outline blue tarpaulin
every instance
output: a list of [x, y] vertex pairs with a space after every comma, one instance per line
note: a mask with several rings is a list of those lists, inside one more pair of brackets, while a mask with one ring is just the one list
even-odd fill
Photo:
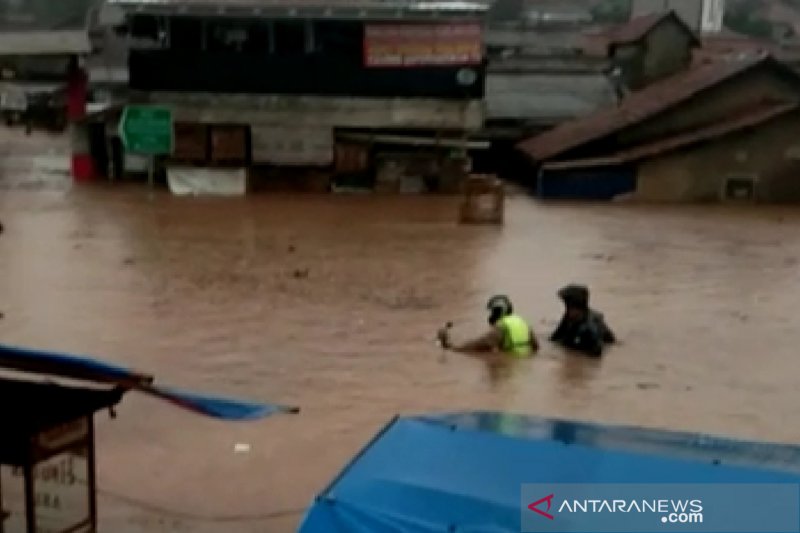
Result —
[[180, 390], [173, 388], [153, 384], [154, 378], [125, 367], [115, 365], [89, 357], [9, 346], [0, 344], [0, 368], [30, 373], [42, 374], [117, 386], [127, 390], [136, 390], [167, 401], [175, 405], [199, 414], [218, 419], [232, 421], [249, 421], [280, 413], [296, 413], [300, 410], [295, 407], [248, 401]]
[[493, 533], [521, 531], [521, 485], [532, 483], [800, 483], [800, 446], [740, 441], [714, 436], [554, 420], [499, 413], [466, 413], [396, 419], [383, 429], [315, 500], [300, 527], [300, 533], [423, 533], [446, 532]]

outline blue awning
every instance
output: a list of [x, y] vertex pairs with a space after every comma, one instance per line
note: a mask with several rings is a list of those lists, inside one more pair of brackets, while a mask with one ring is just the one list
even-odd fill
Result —
[[739, 441], [704, 435], [582, 423], [498, 413], [467, 413], [396, 419], [389, 424], [315, 500], [299, 529], [300, 533], [428, 533], [448, 531], [494, 533], [520, 531], [521, 485], [529, 483], [800, 483], [800, 446]]
[[0, 368], [28, 373], [32, 373], [79, 380], [100, 384], [111, 385], [128, 390], [136, 390], [161, 399], [193, 412], [214, 418], [231, 421], [242, 421], [259, 419], [278, 413], [299, 413], [299, 408], [275, 404], [255, 402], [185, 391], [170, 387], [155, 385], [153, 376], [88, 357], [0, 345]]

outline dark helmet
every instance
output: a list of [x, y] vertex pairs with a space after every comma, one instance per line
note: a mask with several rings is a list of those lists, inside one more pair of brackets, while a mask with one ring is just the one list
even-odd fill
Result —
[[509, 298], [504, 295], [494, 295], [487, 303], [487, 310], [491, 311], [488, 320], [489, 324], [493, 325], [502, 318], [512, 314], [513, 312], [513, 306]]
[[588, 309], [589, 305], [589, 290], [586, 286], [577, 284], [570, 284], [560, 289], [557, 294], [567, 308]]

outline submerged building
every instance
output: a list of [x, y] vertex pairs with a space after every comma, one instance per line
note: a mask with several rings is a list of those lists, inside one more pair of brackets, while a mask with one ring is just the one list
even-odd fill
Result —
[[566, 123], [545, 133], [523, 141], [517, 148], [537, 167], [526, 174], [527, 181], [541, 198], [557, 198], [606, 200], [621, 197], [645, 201], [668, 202], [705, 202], [735, 200], [770, 202], [800, 202], [800, 164], [798, 106], [800, 102], [800, 78], [792, 69], [768, 56], [751, 58], [704, 63], [653, 84], [624, 98], [619, 105]]
[[[276, 186], [316, 190], [348, 185], [386, 190], [431, 190], [452, 188], [464, 171], [468, 137], [482, 127], [485, 66], [482, 41], [484, 5], [461, 2], [431, 2], [287, 3], [247, 0], [219, 3], [197, 0], [111, 0], [107, 5], [121, 14], [115, 30], [127, 44], [129, 89], [133, 100], [170, 107], [175, 120], [175, 152], [161, 162], [162, 171], [190, 173], [197, 169], [241, 180], [244, 175], [252, 188]], [[121, 143], [115, 138], [117, 115], [105, 113], [102, 119], [111, 138], [107, 148], [113, 175], [126, 172]]]

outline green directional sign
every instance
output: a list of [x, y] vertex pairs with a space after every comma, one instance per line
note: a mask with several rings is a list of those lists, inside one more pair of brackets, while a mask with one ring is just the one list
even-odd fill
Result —
[[129, 152], [142, 154], [155, 155], [171, 154], [173, 150], [174, 136], [172, 112], [169, 108], [145, 105], [129, 105], [124, 109], [119, 126], [119, 132], [123, 145]]

